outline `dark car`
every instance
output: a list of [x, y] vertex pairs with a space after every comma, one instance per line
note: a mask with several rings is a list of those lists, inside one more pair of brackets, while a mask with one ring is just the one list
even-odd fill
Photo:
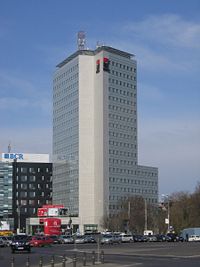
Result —
[[86, 243], [96, 243], [96, 241], [94, 237], [90, 235], [85, 235], [84, 238]]
[[134, 242], [147, 242], [148, 240], [147, 236], [139, 235], [135, 235], [133, 236]]
[[11, 246], [10, 244], [11, 250], [12, 251], [10, 252], [15, 253], [15, 251], [27, 251], [29, 253], [31, 252], [31, 248], [29, 240], [27, 235], [15, 235], [14, 237], [13, 235]]
[[169, 241], [172, 239], [166, 235], [162, 234], [157, 234], [159, 235], [156, 235], [158, 243], [159, 242], [164, 242]]
[[175, 242], [179, 241], [179, 236], [178, 238], [177, 234], [173, 233], [167, 233], [167, 235], [166, 235], [169, 239], [166, 241], [171, 242]]

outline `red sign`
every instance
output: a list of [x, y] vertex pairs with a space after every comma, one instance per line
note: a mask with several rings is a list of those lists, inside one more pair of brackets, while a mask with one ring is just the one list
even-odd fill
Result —
[[60, 235], [61, 233], [61, 219], [57, 218], [45, 218], [44, 221], [44, 234], [47, 235]]
[[37, 216], [40, 217], [46, 217], [48, 214], [48, 209], [46, 208], [38, 208], [37, 212]]

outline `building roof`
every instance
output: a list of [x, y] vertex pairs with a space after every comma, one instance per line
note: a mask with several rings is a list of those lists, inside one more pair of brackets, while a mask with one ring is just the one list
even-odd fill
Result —
[[94, 50], [79, 50], [74, 53], [58, 64], [56, 67], [60, 68], [69, 62], [73, 59], [80, 55], [89, 55], [93, 56], [97, 54], [102, 51], [105, 51], [116, 54], [117, 55], [130, 59], [135, 55], [121, 50], [120, 50], [107, 46], [101, 46]]

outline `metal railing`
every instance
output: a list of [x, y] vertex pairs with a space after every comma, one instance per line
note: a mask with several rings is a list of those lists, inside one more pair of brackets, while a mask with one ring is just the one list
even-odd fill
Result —
[[[74, 267], [90, 265], [100, 264], [104, 264], [104, 251], [102, 251], [101, 250], [100, 255], [96, 254], [95, 251], [92, 251], [92, 253], [88, 253], [84, 252], [80, 253], [81, 252], [76, 252], [74, 253], [71, 261], [67, 261], [67, 259], [65, 255], [62, 256], [62, 260], [60, 262], [56, 261], [55, 262], [55, 257], [56, 256], [52, 255], [50, 260], [49, 263], [45, 262], [45, 264], [44, 264], [42, 255], [39, 257], [38, 266], [39, 267], [69, 267], [73, 266]], [[24, 266], [19, 266], [22, 267], [31, 267], [31, 261], [29, 255], [26, 259], [26, 263], [25, 261]], [[17, 265], [15, 261], [15, 258], [14, 255], [11, 259], [11, 267], [17, 267]], [[36, 267], [37, 265], [35, 263], [32, 266]], [[99, 260], [100, 258], [100, 262]]]

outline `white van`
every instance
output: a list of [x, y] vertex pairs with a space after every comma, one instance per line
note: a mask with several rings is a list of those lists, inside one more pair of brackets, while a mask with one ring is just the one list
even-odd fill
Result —
[[153, 231], [151, 230], [144, 230], [144, 235], [147, 236], [153, 235]]
[[188, 241], [200, 241], [200, 236], [196, 235], [191, 235], [190, 237], [189, 235]]
[[125, 242], [123, 243], [128, 242], [133, 242], [133, 236], [131, 234], [127, 234], [123, 233], [121, 235], [120, 233], [121, 241], [121, 242]]

